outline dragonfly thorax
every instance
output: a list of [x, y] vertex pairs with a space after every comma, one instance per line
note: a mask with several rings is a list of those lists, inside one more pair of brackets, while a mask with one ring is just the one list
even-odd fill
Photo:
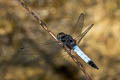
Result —
[[59, 34], [58, 32], [57, 39], [59, 40], [70, 49], [74, 49], [72, 48], [76, 45], [76, 41], [72, 38], [73, 37], [62, 32], [60, 32]]

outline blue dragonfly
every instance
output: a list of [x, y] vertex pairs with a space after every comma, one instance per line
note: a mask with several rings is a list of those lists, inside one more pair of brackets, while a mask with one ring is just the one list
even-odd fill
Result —
[[[91, 59], [79, 48], [79, 44], [82, 39], [86, 34], [93, 26], [93, 24], [91, 24], [83, 33], [82, 31], [84, 24], [84, 15], [85, 14], [81, 13], [74, 27], [76, 27], [76, 29], [79, 28], [79, 33], [77, 37], [75, 37], [79, 39], [73, 39], [71, 35], [66, 34], [63, 32], [59, 32], [57, 35], [57, 39], [63, 43], [63, 47], [66, 46], [70, 51], [73, 50], [82, 60], [83, 58], [83, 62], [84, 61], [91, 66], [96, 69], [99, 69], [96, 64], [91, 60], [93, 59]], [[75, 29], [74, 32], [72, 33], [73, 35], [76, 31]], [[25, 48], [20, 48], [23, 49]]]
[[81, 58], [87, 63], [94, 68], [99, 69], [93, 61], [80, 49], [78, 45], [79, 45], [79, 44], [82, 39], [91, 28], [92, 28], [93, 24], [89, 27], [82, 33], [82, 29], [84, 24], [84, 15], [82, 12], [79, 17], [76, 25], [74, 26], [77, 27], [79, 26], [80, 28], [80, 35], [79, 33], [78, 37], [79, 38], [77, 42], [75, 39], [73, 39], [71, 35], [66, 34], [63, 32], [58, 33], [57, 35], [57, 39], [63, 43], [63, 46], [67, 46], [67, 49], [68, 47], [71, 51], [72, 50]]

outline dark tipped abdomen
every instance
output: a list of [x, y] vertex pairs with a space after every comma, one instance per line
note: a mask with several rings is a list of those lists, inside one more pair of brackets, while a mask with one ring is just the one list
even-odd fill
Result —
[[93, 61], [89, 61], [88, 64], [97, 69], [99, 69]]

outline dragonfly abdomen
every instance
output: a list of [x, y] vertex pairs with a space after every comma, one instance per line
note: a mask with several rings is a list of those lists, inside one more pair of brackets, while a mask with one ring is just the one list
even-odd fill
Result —
[[74, 52], [75, 52], [87, 63], [92, 60], [80, 49], [77, 45], [73, 47]]
[[97, 69], [99, 68], [95, 65], [95, 63], [82, 51], [77, 45], [73, 47], [74, 52], [78, 54], [84, 61], [93, 67]]

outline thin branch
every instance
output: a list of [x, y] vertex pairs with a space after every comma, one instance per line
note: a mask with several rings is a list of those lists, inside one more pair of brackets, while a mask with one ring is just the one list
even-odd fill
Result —
[[[56, 36], [48, 29], [46, 24], [44, 24], [46, 23], [39, 19], [39, 17], [37, 15], [24, 4], [24, 0], [19, 0], [20, 4], [28, 11], [28, 13], [36, 19], [37, 22], [38, 20], [38, 22], [43, 29], [51, 35], [49, 36], [51, 36], [57, 41], [60, 46], [62, 46], [62, 43], [61, 42], [57, 40]], [[71, 57], [75, 62], [78, 66], [79, 65], [80, 68], [85, 75], [86, 79], [87, 80], [92, 80], [88, 74], [85, 70], [81, 63], [77, 61], [78, 60], [74, 57], [73, 56], [69, 50], [68, 51], [67, 47], [64, 47], [64, 50], [70, 55], [68, 56], [72, 56]]]

